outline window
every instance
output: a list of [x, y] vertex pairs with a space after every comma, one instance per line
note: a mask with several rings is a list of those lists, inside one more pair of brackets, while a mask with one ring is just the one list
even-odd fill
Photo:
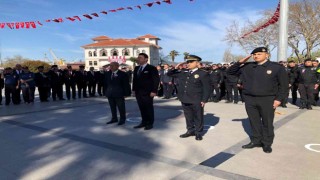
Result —
[[111, 55], [114, 56], [118, 56], [118, 50], [114, 49], [111, 50]]
[[142, 50], [142, 53], [146, 53], [146, 51], [144, 50]]
[[89, 58], [90, 57], [92, 57], [92, 52], [90, 50], [88, 53]]
[[94, 58], [95, 57], [97, 56], [97, 52], [95, 50], [93, 53]]
[[122, 50], [122, 56], [129, 56], [130, 54], [129, 55], [129, 50], [126, 48]]
[[97, 61], [94, 61], [94, 66], [97, 66]]
[[89, 66], [92, 66], [92, 61], [89, 61]]
[[101, 50], [100, 51], [100, 56], [107, 56], [107, 50], [103, 49]]
[[136, 54], [139, 55], [140, 53], [139, 49], [138, 51], [137, 49]]

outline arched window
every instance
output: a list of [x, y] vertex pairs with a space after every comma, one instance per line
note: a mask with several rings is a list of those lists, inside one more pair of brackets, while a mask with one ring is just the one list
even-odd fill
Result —
[[130, 54], [129, 55], [129, 50], [126, 48], [122, 50], [122, 56], [129, 56]]
[[95, 57], [97, 56], [97, 52], [95, 50], [93, 53], [94, 58]]
[[142, 50], [142, 53], [146, 53], [146, 51], [144, 50]]
[[141, 53], [140, 52], [138, 49], [136, 52], [137, 55]]
[[118, 56], [118, 50], [114, 49], [111, 50], [111, 55], [114, 56]]
[[103, 49], [101, 50], [100, 51], [100, 56], [107, 56], [107, 50]]
[[89, 58], [90, 57], [92, 57], [92, 52], [90, 50], [88, 53]]

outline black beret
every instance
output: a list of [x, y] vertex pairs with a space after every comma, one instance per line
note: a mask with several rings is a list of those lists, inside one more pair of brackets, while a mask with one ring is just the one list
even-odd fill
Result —
[[265, 47], [259, 47], [255, 49], [250, 53], [253, 54], [260, 52], [263, 52], [268, 53], [268, 49]]
[[185, 60], [186, 61], [200, 61], [203, 60], [199, 57], [195, 55], [188, 55]]

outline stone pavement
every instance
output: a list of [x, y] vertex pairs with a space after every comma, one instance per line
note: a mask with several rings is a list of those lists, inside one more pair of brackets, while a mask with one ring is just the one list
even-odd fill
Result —
[[[205, 108], [205, 125], [204, 140], [196, 141], [194, 137], [183, 139], [179, 138], [180, 134], [185, 132], [185, 122], [180, 103], [176, 100], [155, 99], [155, 124], [154, 129], [148, 131], [132, 128], [139, 123], [140, 115], [136, 102], [133, 97], [127, 99], [127, 121], [124, 126], [110, 125], [104, 124], [111, 119], [107, 99], [98, 97], [71, 101], [60, 101], [45, 103], [36, 102], [34, 105], [0, 106], [0, 179], [12, 180], [19, 179], [35, 180], [40, 179], [133, 179], [234, 179], [320, 179], [320, 108], [315, 106], [314, 110], [300, 110], [295, 106], [289, 104], [287, 109], [281, 108], [277, 109], [275, 122], [276, 136], [271, 155], [264, 153], [260, 147], [250, 150], [243, 150], [241, 146], [249, 142], [250, 127], [243, 104], [208, 103]], [[308, 149], [304, 146], [308, 144], [314, 144]]]

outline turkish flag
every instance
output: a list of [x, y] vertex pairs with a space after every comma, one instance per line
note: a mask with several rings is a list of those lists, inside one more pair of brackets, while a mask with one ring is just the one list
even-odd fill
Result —
[[127, 7], [127, 9], [133, 10], [133, 8], [131, 7]]
[[162, 3], [159, 1], [154, 2], [157, 3], [159, 5]]
[[109, 12], [105, 11], [101, 11], [102, 14], [107, 14]]
[[15, 23], [15, 28], [18, 29], [20, 28], [20, 23], [16, 22], [18, 23]]
[[116, 10], [109, 10], [109, 12], [116, 12]]
[[140, 9], [141, 11], [141, 6], [140, 5], [136, 5], [138, 6], [134, 6]]
[[65, 18], [73, 22], [74, 21], [77, 19], [70, 17]]
[[2, 30], [5, 26], [5, 23], [0, 23], [0, 27]]
[[30, 28], [30, 23], [29, 22], [25, 22], [27, 30], [28, 29]]
[[43, 24], [39, 21], [37, 21], [38, 24], [42, 26]]
[[79, 16], [78, 16], [73, 16], [74, 18], [79, 20], [80, 22], [81, 20]]
[[153, 2], [145, 4], [146, 5], [149, 7], [152, 7], [153, 3]]
[[51, 22], [51, 20], [47, 19], [49, 20], [44, 21], [47, 22]]
[[125, 10], [123, 9], [125, 8], [121, 7], [116, 10], [120, 10], [118, 11], [123, 10]]
[[30, 24], [32, 28], [36, 28], [36, 26], [35, 22], [30, 22]]
[[172, 4], [171, 0], [163, 0], [163, 2], [170, 4]]
[[23, 28], [24, 28], [25, 24], [25, 22], [20, 22], [20, 27]]

